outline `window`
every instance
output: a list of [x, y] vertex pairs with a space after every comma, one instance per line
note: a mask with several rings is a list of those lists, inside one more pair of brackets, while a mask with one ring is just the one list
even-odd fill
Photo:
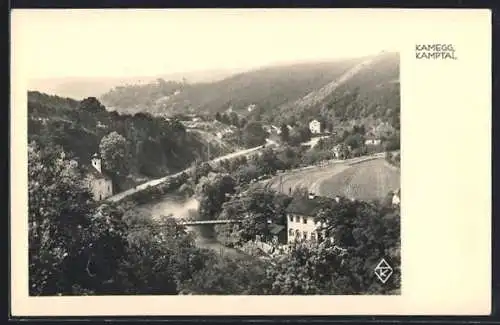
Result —
[[307, 217], [304, 216], [302, 219], [303, 223], [306, 224], [307, 224]]
[[289, 231], [289, 236], [293, 236], [293, 229], [290, 228]]
[[304, 231], [303, 234], [303, 238], [306, 239], [307, 239], [307, 231]]
[[299, 223], [300, 221], [300, 217], [299, 216], [295, 216], [295, 222]]
[[311, 234], [311, 239], [314, 241], [316, 241], [316, 235], [313, 231]]
[[300, 231], [299, 230], [295, 230], [295, 235], [297, 238], [300, 237]]
[[293, 215], [290, 215], [289, 218], [290, 222], [293, 222]]

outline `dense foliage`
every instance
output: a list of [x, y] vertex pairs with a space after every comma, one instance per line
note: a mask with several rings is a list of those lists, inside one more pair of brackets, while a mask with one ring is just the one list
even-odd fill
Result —
[[29, 229], [30, 294], [76, 294], [111, 289], [120, 259], [115, 257], [123, 254], [125, 246], [122, 235], [125, 227], [114, 210], [104, 207], [98, 208], [91, 198], [90, 194], [82, 182], [78, 171], [61, 155], [62, 150], [55, 148], [46, 148], [42, 150], [33, 142], [28, 149], [28, 161]]
[[[336, 239], [334, 243], [299, 243], [291, 246], [287, 252], [278, 252], [265, 259], [254, 256], [233, 257], [217, 254], [210, 250], [198, 248], [192, 234], [170, 217], [154, 220], [131, 209], [124, 202], [120, 206], [100, 205], [93, 201], [81, 180], [81, 176], [59, 148], [31, 144], [29, 148], [29, 229], [30, 295], [113, 294], [312, 294], [385, 293], [399, 289], [399, 211], [388, 204], [344, 201], [340, 204], [326, 205], [317, 215], [325, 224], [324, 229]], [[236, 244], [259, 238], [266, 240], [269, 221], [282, 224], [290, 198], [266, 189], [239, 191], [235, 180], [229, 175], [212, 175], [200, 176], [200, 196], [208, 201], [204, 208], [209, 217], [222, 218], [244, 218], [241, 228], [226, 231], [236, 237]], [[395, 274], [385, 286], [379, 285], [373, 274], [374, 264], [384, 256], [395, 269]], [[181, 174], [172, 186], [179, 186], [188, 180], [189, 174]]]
[[[155, 82], [144, 85], [134, 85], [117, 88], [103, 95], [101, 99], [106, 105], [130, 112], [130, 108], [140, 111], [146, 110], [152, 113], [169, 113], [190, 111], [208, 113], [222, 112], [230, 108], [240, 111], [246, 111], [249, 105], [255, 104], [257, 108], [251, 113], [267, 115], [268, 111], [286, 102], [297, 99], [333, 80], [359, 60], [342, 60], [344, 61], [322, 63], [300, 64], [278, 67], [271, 67], [239, 74], [227, 78], [220, 81], [209, 83], [184, 84], [180, 86], [170, 82], [164, 83]], [[176, 89], [181, 91], [174, 95]]]
[[[49, 145], [60, 145], [71, 156], [77, 159], [83, 164], [88, 164], [92, 155], [99, 152], [104, 155], [106, 168], [113, 173], [118, 173], [125, 177], [127, 173], [148, 177], [157, 177], [186, 168], [192, 162], [198, 159], [204, 159], [207, 154], [205, 141], [195, 134], [188, 133], [180, 122], [176, 120], [167, 120], [144, 113], [140, 113], [133, 115], [120, 115], [115, 112], [107, 112], [96, 98], [87, 98], [80, 102], [34, 92], [28, 92], [28, 108], [29, 116], [28, 135], [30, 140], [34, 140]], [[127, 166], [119, 165], [121, 156], [127, 155]], [[117, 184], [117, 190], [123, 190], [124, 180], [121, 184]]]
[[[355, 64], [356, 60], [330, 63], [272, 68], [237, 75], [215, 83], [191, 84], [158, 80], [152, 84], [118, 87], [103, 96], [101, 100], [119, 110], [136, 113], [130, 116], [107, 111], [98, 99], [91, 97], [80, 101], [32, 92], [28, 93], [29, 127], [29, 254], [31, 295], [84, 294], [367, 294], [393, 293], [400, 288], [400, 208], [393, 207], [389, 196], [382, 202], [342, 201], [327, 200], [314, 216], [323, 223], [320, 233], [335, 240], [293, 244], [285, 251], [277, 250], [264, 258], [260, 255], [244, 254], [238, 257], [223, 256], [196, 246], [195, 236], [168, 215], [155, 221], [129, 207], [175, 192], [196, 197], [200, 203], [196, 217], [203, 220], [220, 219], [242, 219], [241, 225], [217, 225], [214, 232], [222, 243], [239, 248], [257, 240], [269, 241], [272, 237], [270, 224], [285, 224], [286, 209], [293, 197], [307, 197], [307, 188], [283, 195], [260, 186], [258, 181], [283, 171], [332, 159], [335, 146], [350, 147], [349, 157], [385, 150], [388, 163], [399, 166], [400, 154], [388, 153], [399, 149], [399, 58], [388, 55], [363, 70], [312, 106], [289, 105], [329, 83]], [[248, 147], [263, 145], [268, 134], [264, 130], [271, 122], [282, 130], [279, 139], [283, 145], [280, 149], [264, 149], [258, 156], [221, 161], [218, 167], [200, 162], [207, 157], [207, 146], [198, 134], [189, 132], [177, 118], [167, 119], [149, 114], [159, 112], [186, 113], [193, 110], [203, 110], [222, 124], [238, 128], [233, 135], [236, 142]], [[128, 177], [157, 177], [190, 167], [187, 171], [128, 197], [117, 206], [95, 203], [82, 180], [81, 171], [69, 159], [77, 159], [85, 165], [96, 151], [102, 156], [104, 168], [112, 174], [117, 190], [126, 189]], [[299, 146], [312, 137], [307, 123], [312, 118], [318, 118], [331, 135], [311, 150]], [[383, 256], [394, 267], [394, 276], [383, 286], [376, 280], [373, 269]], [[381, 145], [369, 146], [365, 141], [370, 137], [382, 140]]]
[[144, 108], [152, 107], [166, 100], [176, 92], [174, 91], [181, 90], [184, 86], [184, 84], [176, 81], [166, 81], [161, 78], [146, 85], [137, 85], [117, 86], [101, 96], [101, 100], [108, 105], [119, 109], [121, 108], [130, 113], [134, 111], [139, 112], [144, 110]]
[[[113, 90], [102, 97], [105, 103], [120, 110], [125, 110], [133, 106], [140, 110], [166, 114], [192, 112], [210, 115], [220, 113], [215, 117], [224, 123], [241, 126], [248, 120], [259, 120], [279, 126], [283, 123], [292, 124], [298, 123], [305, 125], [313, 118], [321, 120], [323, 128], [330, 131], [334, 130], [335, 126], [348, 124], [352, 121], [358, 121], [373, 127], [384, 121], [390, 123], [394, 128], [399, 129], [400, 109], [399, 55], [394, 53], [386, 53], [378, 56], [374, 62], [365, 66], [358, 72], [339, 85], [334, 85], [335, 81], [345, 72], [360, 63], [362, 59], [356, 59], [325, 63], [305, 64], [268, 68], [239, 74], [217, 82], [194, 84], [178, 84], [174, 82], [157, 82], [145, 85], [132, 85]], [[311, 104], [306, 104], [305, 98], [319, 98]], [[332, 83], [331, 90], [324, 94], [324, 87]], [[247, 116], [242, 124], [241, 116]], [[129, 98], [133, 98], [133, 105], [129, 102]]]

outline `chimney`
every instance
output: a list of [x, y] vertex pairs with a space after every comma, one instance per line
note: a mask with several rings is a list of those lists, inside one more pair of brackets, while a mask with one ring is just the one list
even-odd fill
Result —
[[97, 154], [96, 152], [92, 157], [92, 158], [91, 162], [93, 167], [100, 173], [102, 173], [101, 164], [101, 160]]

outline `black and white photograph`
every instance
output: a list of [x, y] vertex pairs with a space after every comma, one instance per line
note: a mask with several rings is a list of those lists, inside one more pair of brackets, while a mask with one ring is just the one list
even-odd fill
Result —
[[[119, 35], [102, 20], [69, 24], [67, 29], [78, 29], [75, 37], [52, 41], [63, 56], [83, 45], [86, 38], [96, 39], [95, 52], [82, 59], [39, 68], [40, 75], [31, 76], [28, 93], [29, 288], [31, 296], [91, 295], [399, 295], [401, 286], [400, 253], [400, 105], [399, 52], [381, 47], [338, 42], [333, 34], [329, 45], [295, 44], [302, 34], [290, 39], [281, 26], [270, 30], [276, 44], [270, 52], [270, 37], [252, 32], [260, 22], [250, 16], [234, 27], [247, 29], [251, 37], [231, 41], [219, 30], [206, 39], [206, 31], [187, 40], [165, 20], [154, 21], [150, 35], [162, 35], [143, 39], [130, 27]], [[257, 56], [241, 54], [240, 43], [261, 53]], [[53, 51], [41, 49], [40, 64], [45, 64], [44, 55]], [[237, 15], [229, 13], [224, 19], [234, 21]], [[226, 47], [216, 48], [225, 42], [234, 42]]]
[[478, 10], [149, 9], [29, 10], [13, 10], [11, 17], [10, 234], [11, 314], [15, 316], [183, 316], [480, 315], [491, 313], [491, 12]]
[[[11, 227], [11, 277], [13, 314], [30, 316], [301, 315], [449, 315], [490, 312], [491, 298], [490, 117], [490, 13], [478, 11], [216, 9], [94, 10], [42, 10], [16, 10], [12, 16]], [[465, 155], [465, 148], [474, 149], [474, 155]]]

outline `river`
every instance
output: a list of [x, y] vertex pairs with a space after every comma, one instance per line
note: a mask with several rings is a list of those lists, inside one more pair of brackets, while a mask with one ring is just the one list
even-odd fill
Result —
[[[162, 216], [172, 215], [176, 218], [185, 218], [197, 213], [199, 202], [194, 198], [184, 199], [167, 195], [162, 198], [153, 202], [137, 206], [136, 210], [145, 214], [149, 214], [151, 218], [156, 219]], [[211, 235], [210, 226], [205, 225], [203, 226], [188, 226], [187, 230], [196, 234], [196, 245], [200, 247], [208, 248], [224, 254], [242, 258], [243, 253], [235, 249], [224, 246]]]

